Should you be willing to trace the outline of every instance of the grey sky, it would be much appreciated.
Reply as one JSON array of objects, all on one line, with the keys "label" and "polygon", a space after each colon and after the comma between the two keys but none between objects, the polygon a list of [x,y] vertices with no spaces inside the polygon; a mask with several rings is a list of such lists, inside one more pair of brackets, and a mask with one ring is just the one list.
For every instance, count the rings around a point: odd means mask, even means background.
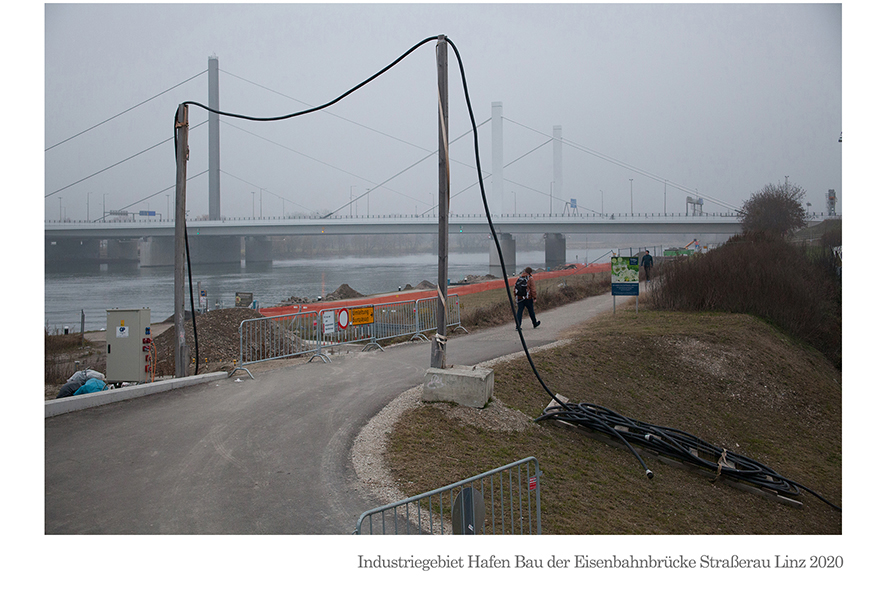
[{"label": "grey sky", "polygon": [[[45,12],[45,149],[206,70],[209,55],[219,56],[221,109],[256,116],[276,116],[328,101],[380,69],[423,38],[445,33],[464,59],[470,95],[478,124],[489,118],[492,101],[504,103],[505,164],[521,159],[505,169],[504,212],[562,212],[563,203],[551,206],[552,144],[543,145],[560,124],[565,141],[563,199],[576,198],[581,211],[628,212],[633,191],[633,212],[685,212],[686,187],[736,207],[766,184],[789,181],[806,189],[813,210],[824,211],[827,190],[835,189],[842,206],[841,115],[842,6],[836,4],[673,5],[539,4],[101,5],[47,5]],[[435,44],[429,42],[380,79],[326,112],[274,124],[221,118],[222,215],[228,217],[298,213],[335,208],[412,165],[437,147]],[[171,142],[61,191],[57,190],[171,137],[176,106],[185,100],[207,102],[206,73],[170,92],[45,153],[45,212],[45,218],[85,219],[88,194],[91,219],[105,207],[167,211],[166,187],[174,184],[175,166]],[[368,195],[370,214],[422,212],[430,207],[437,188],[435,159],[430,158]],[[482,213],[469,135],[452,146],[453,213]],[[450,53],[450,128],[453,139],[470,128],[454,54]],[[205,111],[192,106],[189,175],[207,169]],[[190,215],[208,213],[206,174],[187,186]],[[480,127],[481,162],[488,173],[490,125]],[[724,213],[726,209],[708,201],[705,210]],[[634,170],[613,164],[594,152],[630,165]],[[355,214],[366,214],[366,200],[359,201]]]}]

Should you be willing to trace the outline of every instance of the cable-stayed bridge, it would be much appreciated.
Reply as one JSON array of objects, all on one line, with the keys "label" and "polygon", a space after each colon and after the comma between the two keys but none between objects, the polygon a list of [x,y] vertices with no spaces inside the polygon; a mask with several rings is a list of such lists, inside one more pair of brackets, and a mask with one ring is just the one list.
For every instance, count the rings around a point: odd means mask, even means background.
[{"label": "cable-stayed bridge", "polygon": [[[740,230],[736,207],[564,138],[560,126],[554,126],[553,135],[543,135],[542,143],[505,164],[501,126],[506,122],[530,129],[503,116],[500,101],[492,104],[492,117],[479,125],[491,122],[491,172],[483,172],[494,228],[502,243],[507,263],[514,259],[514,234],[545,234],[548,265],[555,266],[564,258],[566,234],[673,234],[677,235],[734,234]],[[209,219],[187,221],[191,251],[196,262],[239,262],[244,249],[247,262],[271,260],[270,238],[289,235],[436,234],[439,222],[432,207],[414,215],[344,216],[349,208],[379,188],[386,188],[396,178],[437,153],[433,150],[417,161],[393,167],[395,172],[379,183],[360,180],[373,185],[323,216],[232,218],[222,216],[220,172],[248,185],[241,175],[221,170],[219,164],[218,113],[209,113],[209,170]],[[172,264],[174,221],[153,218],[108,220],[116,213],[102,205],[102,216],[89,221],[73,222],[63,215],[62,194],[116,166],[161,147],[172,150],[171,141],[155,145],[50,191],[44,198],[59,198],[59,219],[45,222],[46,262],[96,259],[100,242],[107,245],[102,260],[138,260],[144,267]],[[597,212],[563,195],[562,153],[564,146],[665,185],[663,190],[686,194],[686,214],[634,213],[632,188],[630,213],[616,214]],[[518,186],[549,200],[550,208],[547,214],[519,214],[504,214],[504,187],[509,181],[503,173],[519,161],[524,168],[525,158],[551,143],[554,152],[549,185],[543,189]],[[490,234],[489,222],[482,216],[449,212],[449,233]],[[208,72],[210,107],[218,107],[218,59],[210,56]],[[47,152],[201,75],[196,75],[137,105],[47,148]],[[126,211],[171,190],[167,187],[121,207],[116,205],[117,212]],[[358,177],[331,163],[320,163],[335,175],[350,175],[349,184]],[[296,201],[256,184],[253,189],[270,194],[294,205]],[[703,203],[728,209],[725,213],[702,213]],[[470,188],[453,192],[453,197]],[[89,195],[85,207],[89,213]]]}]

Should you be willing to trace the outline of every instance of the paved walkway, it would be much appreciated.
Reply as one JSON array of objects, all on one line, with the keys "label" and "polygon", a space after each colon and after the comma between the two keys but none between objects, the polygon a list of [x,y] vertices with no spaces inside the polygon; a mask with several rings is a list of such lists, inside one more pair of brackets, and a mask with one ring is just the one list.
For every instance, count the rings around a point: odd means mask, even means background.
[{"label": "paved walkway", "polygon": [[[381,351],[335,355],[329,363],[316,362],[255,373],[254,381],[244,374],[147,397],[53,417],[45,420],[45,533],[160,534],[350,534],[362,512],[387,502],[373,501],[362,489],[348,458],[351,445],[362,426],[399,394],[421,383],[431,360],[431,345],[425,342],[394,346]],[[510,326],[449,336],[446,364],[471,365],[522,350],[517,332]],[[523,324],[528,348],[555,342],[563,331],[600,313],[612,312],[612,297],[606,294],[539,314],[542,324],[537,330]]]}]

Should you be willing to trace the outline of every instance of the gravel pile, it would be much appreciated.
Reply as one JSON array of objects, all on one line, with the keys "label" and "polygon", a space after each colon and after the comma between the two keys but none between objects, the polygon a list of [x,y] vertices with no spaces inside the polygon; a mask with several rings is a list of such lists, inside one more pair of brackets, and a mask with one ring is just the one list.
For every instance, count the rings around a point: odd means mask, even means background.
[{"label": "gravel pile", "polygon": [[[200,372],[224,370],[231,370],[239,358],[240,348],[239,326],[242,321],[262,317],[257,311],[247,308],[230,308],[214,310],[197,315],[196,322],[200,364]],[[154,338],[157,354],[156,376],[174,375],[175,369],[175,335],[174,325]],[[185,335],[191,358],[195,356],[194,334],[190,312],[185,317]]]}]

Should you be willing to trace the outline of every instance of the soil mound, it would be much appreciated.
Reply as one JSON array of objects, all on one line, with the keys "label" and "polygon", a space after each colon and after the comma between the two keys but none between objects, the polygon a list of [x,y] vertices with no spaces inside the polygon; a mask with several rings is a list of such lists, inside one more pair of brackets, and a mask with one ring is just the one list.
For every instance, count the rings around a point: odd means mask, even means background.
[{"label": "soil mound", "polygon": [[[198,356],[200,361],[200,372],[224,369],[232,370],[240,354],[240,342],[239,329],[241,321],[262,317],[257,311],[247,308],[228,308],[209,311],[196,317],[196,322],[199,353],[195,352],[194,333],[190,314],[186,318],[185,335],[191,358]],[[175,375],[175,336],[174,327],[170,327],[154,338],[157,355],[156,375]]]},{"label": "soil mound", "polygon": [[333,292],[326,295],[325,300],[330,301],[363,297],[364,295],[356,291],[347,284],[342,284]]}]

